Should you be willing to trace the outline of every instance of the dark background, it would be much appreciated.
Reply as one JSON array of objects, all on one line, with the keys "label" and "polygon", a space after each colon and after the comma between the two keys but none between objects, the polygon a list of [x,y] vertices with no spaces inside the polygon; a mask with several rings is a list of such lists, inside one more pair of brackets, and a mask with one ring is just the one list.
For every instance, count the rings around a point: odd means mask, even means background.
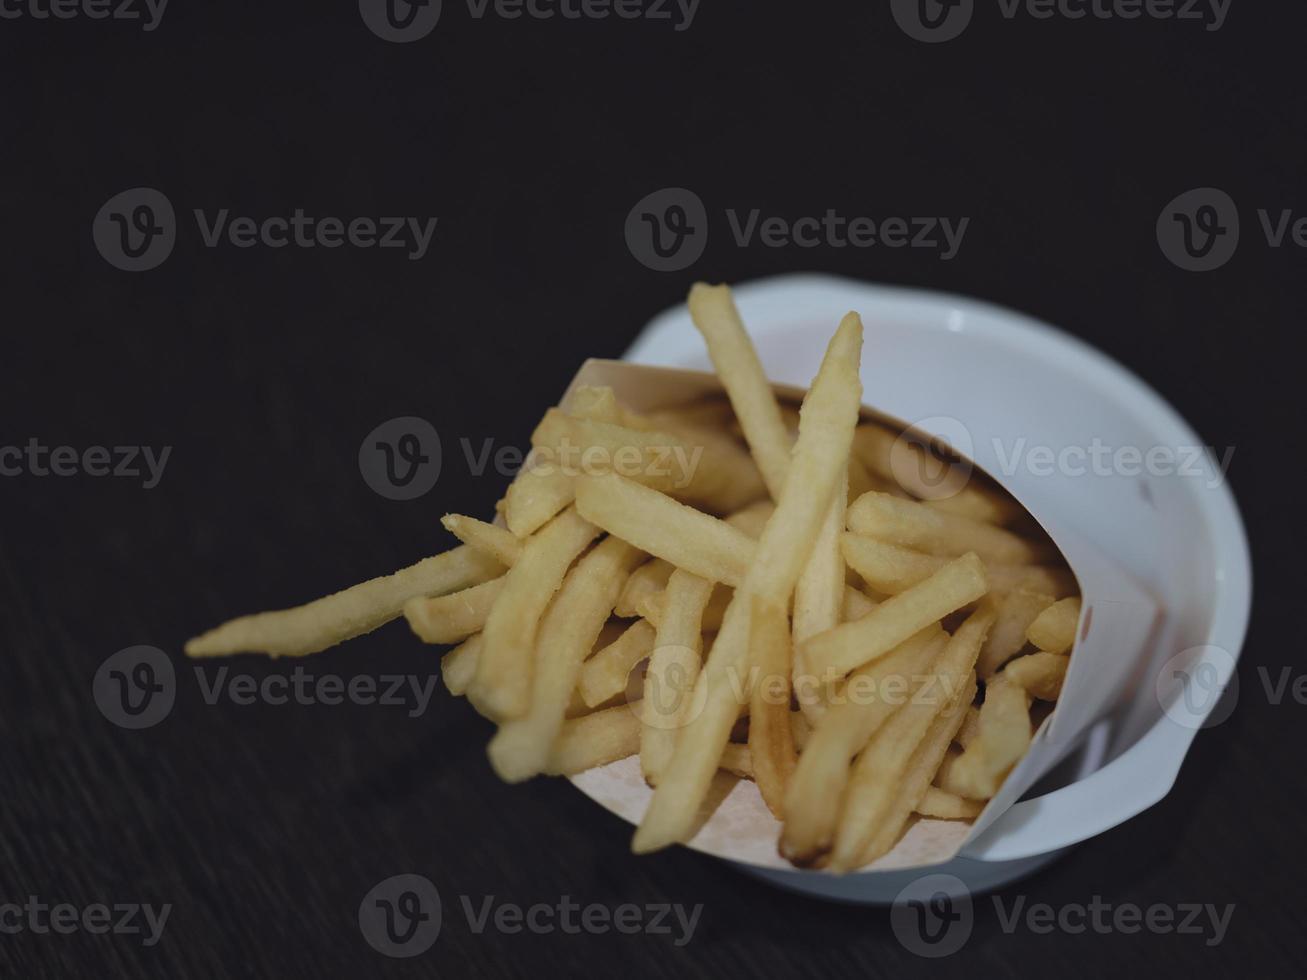
[{"label": "dark background", "polygon": [[[960,39],[929,46],[904,36],[883,4],[754,4],[704,0],[688,31],[666,22],[475,18],[451,0],[430,36],[402,46],[372,36],[353,3],[172,2],[155,32],[121,21],[0,19],[0,290],[4,331],[0,444],[174,446],[162,483],[146,492],[136,480],[23,476],[0,478],[0,735],[0,899],[173,904],[162,942],[148,950],[133,936],[0,935],[3,976],[320,977],[582,974],[863,976],[1300,973],[1301,738],[1307,707],[1269,703],[1255,669],[1298,665],[1302,587],[1298,436],[1303,250],[1261,241],[1253,209],[1303,208],[1302,16],[1295,6],[1235,0],[1220,32],[1192,22],[1005,19],[985,0]],[[455,457],[426,498],[393,503],[359,478],[357,447],[370,428],[400,414],[429,418],[449,447],[462,437],[518,446],[586,355],[619,356],[650,316],[681,299],[694,278],[736,281],[802,269],[968,293],[1037,315],[1104,349],[1157,387],[1213,446],[1237,446],[1230,475],[1252,537],[1258,575],[1255,619],[1241,663],[1242,700],[1229,722],[1200,734],[1174,791],[1159,805],[1004,893],[1034,903],[1237,904],[1225,942],[1209,949],[1200,936],[1005,933],[986,899],[964,953],[931,963],[900,948],[883,912],[790,896],[682,849],[636,860],[627,853],[630,829],[558,780],[500,785],[482,755],[490,726],[441,689],[421,719],[384,707],[206,706],[180,655],[186,637],[235,613],[298,603],[445,548],[442,512],[486,514],[508,478],[470,476]],[[773,214],[970,215],[961,254],[948,263],[919,250],[736,247],[719,219],[727,207]],[[201,247],[192,208],[236,213],[439,216],[431,251],[418,263],[389,250]],[[704,903],[699,929],[684,949],[665,936],[472,935],[454,898],[463,893],[515,902]],[[432,950],[409,962],[382,958],[358,934],[357,904],[377,881],[403,871],[428,875],[445,895],[446,927]],[[91,679],[105,656],[136,643],[160,646],[184,673],[172,715],[142,733],[111,726],[91,699]],[[663,275],[637,263],[622,238],[626,212],[650,191],[679,184],[703,197],[717,231],[690,270]],[[1242,209],[1244,241],[1228,266],[1203,275],[1180,271],[1160,253],[1153,228],[1161,208],[1183,190],[1214,185]],[[159,268],[137,275],[112,268],[92,246],[91,221],[110,196],[139,185],[163,190],[183,219],[175,253]],[[433,672],[436,656],[398,624],[317,657],[316,671]],[[248,657],[231,666],[260,675],[291,669]]]}]

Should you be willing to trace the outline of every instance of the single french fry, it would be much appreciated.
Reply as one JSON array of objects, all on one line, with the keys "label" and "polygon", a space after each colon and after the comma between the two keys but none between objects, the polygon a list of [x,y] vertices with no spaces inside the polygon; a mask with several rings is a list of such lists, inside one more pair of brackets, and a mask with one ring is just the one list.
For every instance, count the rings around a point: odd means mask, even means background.
[{"label": "single french fry", "polygon": [[604,703],[627,690],[631,673],[640,662],[649,656],[652,651],[655,637],[655,629],[643,620],[637,620],[615,641],[596,652],[585,661],[579,675],[578,688],[585,703],[592,708]]},{"label": "single french fry", "polygon": [[942,777],[939,786],[945,790],[972,799],[989,799],[994,795],[1012,768],[1028,749],[1032,738],[1032,728],[1029,716],[1030,697],[1025,690],[1008,679],[1001,672],[986,684],[985,699],[980,708],[976,737]]},{"label": "single french fry", "polygon": [[942,653],[948,637],[937,624],[930,625],[879,660],[855,672],[844,685],[807,740],[785,798],[780,853],[798,866],[816,865],[829,850],[839,818],[840,804],[850,773],[850,762],[881,726],[901,708],[911,692],[925,680],[923,675]]},{"label": "single french fry", "polygon": [[511,567],[517,560],[521,552],[522,542],[507,529],[463,515],[447,514],[442,519],[442,525],[463,543],[495,559],[506,567]]},{"label": "single french fry", "polygon": [[983,801],[972,800],[948,793],[933,786],[929,786],[916,806],[916,812],[924,816],[939,819],[973,819],[981,813],[984,807]]},{"label": "single french fry", "polygon": [[[548,764],[549,752],[564,722],[567,706],[575,690],[581,666],[608,619],[627,575],[643,557],[639,551],[620,539],[609,537],[600,542],[572,568],[541,621],[535,645],[535,674],[526,713],[502,722],[487,751],[494,769],[506,782],[518,782],[542,772]],[[488,640],[481,657],[483,662],[490,649]]]},{"label": "single french fry", "polygon": [[1003,528],[933,509],[919,502],[901,499],[888,494],[872,491],[859,498],[849,507],[846,520],[849,530],[894,544],[952,558],[973,551],[983,559],[999,563],[1022,564],[1036,561],[1045,555],[1044,549]]},{"label": "single french fry", "polygon": [[841,625],[807,640],[800,648],[808,671],[821,675],[827,671],[840,676],[881,656],[927,626],[983,596],[987,588],[983,564],[975,554],[969,554],[951,562],[923,582],[891,597],[861,619]]},{"label": "single french fry", "polygon": [[974,695],[977,687],[973,674],[962,697],[936,716],[912,755],[881,821],[861,854],[860,864],[869,864],[889,852],[902,834],[903,829],[914,810],[919,809],[931,789],[930,783],[962,720],[966,706]]},{"label": "single french fry", "polygon": [[977,672],[982,680],[987,680],[1026,645],[1026,632],[1037,617],[1054,602],[1053,597],[1043,594],[1017,590],[1000,596],[993,596],[996,614],[996,622],[987,639],[977,665]]},{"label": "single french fry", "polygon": [[1056,701],[1060,694],[1069,662],[1067,655],[1041,651],[1011,660],[1003,670],[1003,675],[1011,682],[1022,688],[1033,697],[1045,701]]},{"label": "single french fry", "polygon": [[659,558],[711,581],[739,585],[757,550],[756,541],[726,522],[680,503],[671,497],[615,474],[576,477],[577,508],[585,518],[612,534]]},{"label": "single french fry", "polygon": [[703,337],[719,378],[728,395],[738,421],[772,499],[779,500],[790,465],[790,452],[793,440],[786,428],[772,387],[768,382],[760,361],[737,310],[729,286],[697,283],[691,288],[687,303],[692,320]]},{"label": "single french fry", "polygon": [[800,428],[784,490],[758,542],[755,558],[732,600],[694,691],[696,715],[677,739],[674,755],[661,777],[631,846],[637,853],[655,850],[684,839],[691,830],[741,706],[735,688],[747,671],[750,606],[754,597],[784,608],[789,599],[846,463],[863,393],[858,372],[863,326],[855,313],[843,318],[801,409]]},{"label": "single french fry", "polygon": [[699,673],[702,654],[702,617],[714,587],[710,581],[678,568],[669,579],[649,665],[646,672],[640,714],[642,721],[640,756],[642,772],[651,786],[656,784],[672,755],[677,737],[691,710],[693,689]]},{"label": "single french fry", "polygon": [[464,590],[435,598],[414,598],[405,603],[403,613],[414,633],[426,643],[441,644],[458,643],[483,629],[492,608],[502,592],[507,576],[502,576]]},{"label": "single french fry", "polygon": [[765,803],[777,818],[781,816],[786,787],[798,761],[790,721],[791,663],[792,642],[784,609],[755,598],[752,611],[750,643],[753,665],[759,673],[752,687],[748,743],[752,759],[754,776]]},{"label": "single french fry", "polygon": [[741,778],[753,780],[755,778],[751,751],[748,745],[728,742],[724,748],[719,764],[719,768],[727,771]]},{"label": "single french fry", "polygon": [[474,586],[502,574],[504,567],[499,562],[463,545],[389,575],[368,581],[298,607],[238,617],[185,643],[185,653],[190,657],[222,656],[238,653],[262,653],[272,656],[302,656],[316,653],[373,630],[398,617],[409,598],[440,595]]},{"label": "single french fry", "polygon": [[565,721],[549,751],[544,773],[551,775],[572,775],[631,756],[639,749],[639,720],[624,704]]},{"label": "single french fry", "polygon": [[1066,653],[1071,650],[1074,643],[1081,609],[1080,597],[1071,597],[1059,601],[1048,607],[1031,623],[1027,632],[1028,639],[1039,650],[1055,654]]},{"label": "single french fry", "polygon": [[846,788],[829,867],[843,873],[860,865],[869,846],[878,833],[891,832],[890,845],[902,826],[894,827],[900,784],[936,718],[955,707],[959,708],[915,798],[908,801],[902,819],[906,819],[938,768],[969,703],[968,691],[974,692],[973,669],[985,636],[993,621],[993,612],[982,608],[967,618],[950,638],[932,668],[933,679],[881,727],[858,757]]},{"label": "single french fry", "polygon": [[522,715],[527,709],[530,699],[536,632],[541,618],[576,557],[598,536],[599,530],[579,515],[574,508],[567,508],[525,542],[521,556],[506,575],[502,592],[492,608],[484,624],[483,646],[472,688],[477,700],[488,708],[495,717],[510,718]]},{"label": "single french fry", "polygon": [[[839,625],[845,594],[845,562],[839,547],[847,496],[847,466],[846,471],[826,514],[807,561],[795,587],[793,615],[793,640],[796,655],[801,641]],[[800,708],[815,721],[824,709],[824,702],[818,698],[800,699]],[[799,677],[806,673],[803,657],[795,655],[793,659],[794,683],[797,687]]]},{"label": "single french fry", "polygon": [[[926,554],[852,532],[841,535],[841,550],[847,563],[871,589],[889,596],[904,591],[928,578],[949,563],[950,558]],[[1075,590],[1074,579],[1063,569],[1034,565],[1014,565],[986,562],[985,568],[991,591],[999,593],[1021,590],[1056,596]]]},{"label": "single french fry", "polygon": [[661,559],[654,558],[637,568],[628,579],[622,593],[619,597],[614,611],[617,616],[627,618],[639,615],[639,605],[646,597],[659,593],[664,589],[674,569],[672,564]]},{"label": "single french fry", "polygon": [[444,655],[441,660],[441,674],[445,684],[450,693],[459,696],[464,695],[475,674],[476,664],[482,642],[480,633],[476,633],[468,638],[461,644]]}]

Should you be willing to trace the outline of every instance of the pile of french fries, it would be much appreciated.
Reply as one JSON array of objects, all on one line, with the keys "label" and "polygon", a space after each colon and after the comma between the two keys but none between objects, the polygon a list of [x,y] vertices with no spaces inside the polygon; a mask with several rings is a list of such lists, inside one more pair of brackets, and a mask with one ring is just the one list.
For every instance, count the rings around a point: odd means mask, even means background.
[{"label": "pile of french fries", "polygon": [[451,514],[442,523],[463,545],[402,570],[296,608],[235,619],[187,643],[188,656],[203,657],[249,652],[291,657],[317,652],[403,616],[423,642],[458,645],[441,659],[445,684],[498,726],[487,750],[495,772],[511,783],[540,774],[573,774],[635,755],[654,795],[632,842],[635,852],[656,850],[692,837],[719,769],[753,781],[780,824],[779,851],[796,865],[847,873],[888,853],[916,815],[964,820],[976,817],[1030,745],[1033,731],[1061,692],[1080,612],[1073,578],[1046,538],[1012,498],[941,451],[863,417],[859,371],[863,326],[854,312],[842,319],[798,411],[776,399],[727,287],[698,284],[690,291],[689,310],[708,347],[726,397],[646,414],[630,412],[609,388],[580,387],[544,416],[532,437],[533,452],[499,504],[493,523]]}]

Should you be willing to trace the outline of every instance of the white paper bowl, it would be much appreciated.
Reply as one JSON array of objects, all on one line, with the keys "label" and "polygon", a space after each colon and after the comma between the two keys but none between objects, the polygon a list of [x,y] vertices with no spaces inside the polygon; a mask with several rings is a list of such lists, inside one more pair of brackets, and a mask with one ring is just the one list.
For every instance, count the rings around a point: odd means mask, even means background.
[{"label": "white paper bowl", "polygon": [[[1025,438],[1027,446],[1090,446],[1094,438],[1110,447],[1199,447],[1202,441],[1158,395],[1121,365],[1055,328],[1014,312],[962,297],[800,274],[736,286],[736,300],[771,380],[805,387],[815,373],[827,339],[843,312],[858,310],[868,330],[862,372],[866,401],[928,430],[936,428],[1036,513],[1088,538],[1156,598],[1163,612],[1118,711],[1095,724],[1069,759],[951,860],[932,869],[958,876],[973,892],[989,890],[1030,872],[1078,842],[1118,825],[1161,799],[1173,784],[1191,741],[1217,704],[1218,697],[1187,698],[1170,681],[1179,663],[1190,678],[1201,669],[1207,686],[1219,692],[1230,679],[1245,634],[1251,598],[1251,572],[1247,541],[1233,496],[1207,458],[1201,476],[1029,472],[1024,464],[1011,472],[1015,438]],[[731,862],[778,885],[836,899],[888,903],[921,869],[866,872],[843,877]],[[683,304],[655,318],[623,358],[641,364],[712,370],[703,345]],[[579,778],[577,785],[616,810]]]}]

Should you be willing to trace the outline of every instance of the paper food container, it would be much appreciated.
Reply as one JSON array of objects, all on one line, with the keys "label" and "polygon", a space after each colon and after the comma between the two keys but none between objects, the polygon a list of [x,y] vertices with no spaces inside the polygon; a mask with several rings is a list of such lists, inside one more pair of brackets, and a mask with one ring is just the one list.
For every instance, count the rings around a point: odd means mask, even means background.
[{"label": "paper food container", "polygon": [[[1058,705],[1037,731],[1029,751],[975,822],[918,819],[891,852],[861,872],[844,876],[795,869],[777,854],[778,826],[751,781],[723,782],[724,798],[687,845],[787,887],[846,901],[888,902],[926,866],[957,876],[972,893],[994,887],[1037,868],[1072,844],[1117,825],[1163,797],[1172,785],[1190,743],[1217,704],[1219,692],[1230,679],[1247,624],[1251,587],[1247,545],[1233,497],[1198,438],[1154,392],[1107,357],[1045,325],[976,301],[822,277],[786,277],[735,287],[736,301],[779,395],[797,400],[815,375],[828,338],[845,311],[858,310],[867,330],[862,362],[865,414],[942,440],[1010,492],[1048,532],[1078,579],[1083,604],[1077,642]],[[683,403],[721,390],[699,336],[683,306],[654,320],[621,362],[587,361],[572,384],[608,384],[637,412]],[[634,824],[652,797],[634,757],[572,777],[580,791]],[[1201,669],[1205,682],[1198,698],[1182,683]]]}]

